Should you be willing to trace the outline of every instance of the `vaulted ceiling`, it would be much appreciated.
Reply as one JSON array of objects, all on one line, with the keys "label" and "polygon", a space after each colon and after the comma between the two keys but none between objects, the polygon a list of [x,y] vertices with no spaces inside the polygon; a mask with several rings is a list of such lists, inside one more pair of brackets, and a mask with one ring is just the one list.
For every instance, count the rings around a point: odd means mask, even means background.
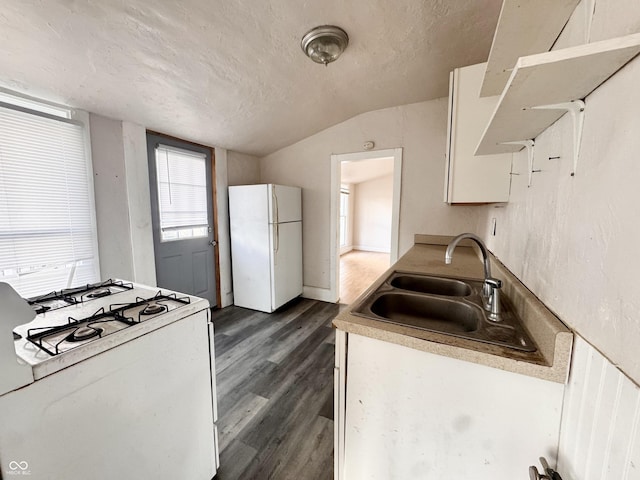
[{"label": "vaulted ceiling", "polygon": [[[486,61],[502,0],[190,0],[186,1],[112,0],[4,0],[0,12],[0,86],[114,118],[135,122],[148,128],[201,143],[263,156],[358,114],[377,109],[438,98],[447,95],[448,73],[452,68]],[[311,62],[301,51],[300,39],[307,30],[321,24],[336,24],[348,32],[351,42],[340,60],[326,67]]]}]

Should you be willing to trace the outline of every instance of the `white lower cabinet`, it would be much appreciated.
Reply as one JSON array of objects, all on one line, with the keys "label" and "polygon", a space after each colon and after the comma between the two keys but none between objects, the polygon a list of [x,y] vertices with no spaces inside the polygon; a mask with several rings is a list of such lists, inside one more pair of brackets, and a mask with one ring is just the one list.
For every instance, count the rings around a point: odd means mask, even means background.
[{"label": "white lower cabinet", "polygon": [[513,480],[528,478],[528,466],[538,463],[539,456],[545,456],[554,467],[556,460],[564,385],[429,353],[358,335],[338,331],[336,350],[336,453],[336,479],[352,480],[365,479]]}]

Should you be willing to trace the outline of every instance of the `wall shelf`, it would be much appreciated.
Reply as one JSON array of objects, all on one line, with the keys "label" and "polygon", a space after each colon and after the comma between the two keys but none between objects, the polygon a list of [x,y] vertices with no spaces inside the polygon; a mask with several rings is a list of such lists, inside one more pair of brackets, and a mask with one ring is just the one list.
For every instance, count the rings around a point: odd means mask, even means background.
[{"label": "wall shelf", "polygon": [[534,1],[512,0],[504,0],[493,41],[480,94],[480,97],[500,95],[508,81],[512,70],[520,57],[549,51],[569,19],[580,0],[538,0]]},{"label": "wall shelf", "polygon": [[563,109],[535,108],[570,102],[576,100],[583,99],[631,60],[640,52],[640,33],[627,36],[519,58],[494,112],[475,152],[476,155],[483,155],[516,152],[524,148],[521,144],[506,143],[535,138],[567,112]]}]

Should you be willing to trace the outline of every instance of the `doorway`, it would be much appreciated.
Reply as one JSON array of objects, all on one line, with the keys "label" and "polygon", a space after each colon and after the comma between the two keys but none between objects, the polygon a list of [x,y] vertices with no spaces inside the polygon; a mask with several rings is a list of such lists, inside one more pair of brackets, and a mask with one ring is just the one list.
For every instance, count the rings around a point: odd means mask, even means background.
[{"label": "doorway", "polygon": [[402,148],[377,151],[332,155],[331,237],[332,297],[342,303],[351,303],[398,258],[399,211],[401,179]]},{"label": "doorway", "polygon": [[156,276],[157,286],[208,299],[211,306],[219,306],[219,282],[217,242],[213,187],[213,153],[211,148],[150,132],[147,135],[147,144]]}]

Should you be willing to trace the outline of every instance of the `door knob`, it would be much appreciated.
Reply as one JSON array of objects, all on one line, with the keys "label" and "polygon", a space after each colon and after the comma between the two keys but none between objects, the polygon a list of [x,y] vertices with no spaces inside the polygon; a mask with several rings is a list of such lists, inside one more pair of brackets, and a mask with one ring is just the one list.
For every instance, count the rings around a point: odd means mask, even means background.
[{"label": "door knob", "polygon": [[214,246],[214,247],[217,246],[217,242],[215,240],[211,240],[209,243],[209,245]]}]

